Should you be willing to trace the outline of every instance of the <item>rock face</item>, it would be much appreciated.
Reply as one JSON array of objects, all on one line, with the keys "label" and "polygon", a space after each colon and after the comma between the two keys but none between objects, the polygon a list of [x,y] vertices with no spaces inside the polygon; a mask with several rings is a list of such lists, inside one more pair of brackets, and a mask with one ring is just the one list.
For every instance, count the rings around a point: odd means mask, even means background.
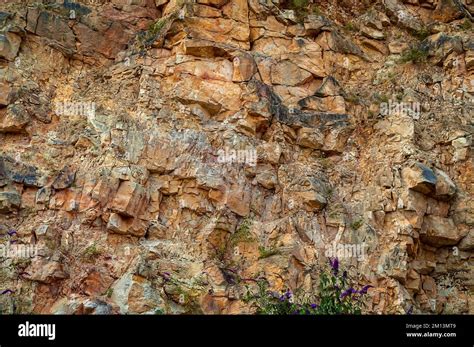
[{"label": "rock face", "polygon": [[436,247],[454,245],[458,244],[461,238],[456,226],[452,220],[448,218],[444,218],[437,216],[428,216],[424,218],[424,223],[420,232],[422,240],[426,243],[432,245]]},{"label": "rock face", "polygon": [[370,284],[366,313],[446,313],[473,313],[474,164],[472,157],[474,98],[474,38],[467,26],[473,15],[472,2],[452,1],[307,1],[307,8],[299,8],[290,1],[218,0],[180,1],[57,1],[29,2],[11,0],[0,4],[0,242],[27,246],[35,252],[4,257],[0,263],[0,291],[11,287],[22,296],[12,296],[16,309],[0,313],[129,314],[170,313],[236,314],[252,312],[242,299],[246,289],[238,279],[267,278],[273,290],[291,289],[317,293],[320,270],[326,265],[328,250],[342,248],[349,250],[338,258],[362,284]]}]

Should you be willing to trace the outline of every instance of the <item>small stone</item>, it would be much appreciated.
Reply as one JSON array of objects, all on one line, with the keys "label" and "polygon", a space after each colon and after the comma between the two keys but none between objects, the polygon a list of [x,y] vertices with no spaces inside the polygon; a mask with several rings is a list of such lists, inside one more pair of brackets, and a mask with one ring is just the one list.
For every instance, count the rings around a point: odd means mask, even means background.
[{"label": "small stone", "polygon": [[257,182],[265,188],[268,189],[274,189],[278,182],[275,171],[274,170],[269,164],[268,166],[260,167],[257,170],[256,178]]},{"label": "small stone", "polygon": [[49,229],[49,225],[47,224],[43,224],[36,229],[35,233],[37,237],[41,236],[45,236],[47,233]]}]

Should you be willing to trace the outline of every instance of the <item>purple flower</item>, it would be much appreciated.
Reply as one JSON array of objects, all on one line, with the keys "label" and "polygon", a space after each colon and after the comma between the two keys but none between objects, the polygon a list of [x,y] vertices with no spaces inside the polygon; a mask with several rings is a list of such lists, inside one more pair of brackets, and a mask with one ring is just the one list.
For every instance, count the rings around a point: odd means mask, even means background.
[{"label": "purple flower", "polygon": [[369,288],[373,288],[373,286],[371,285],[366,285],[357,293],[362,294],[366,294]]},{"label": "purple flower", "polygon": [[334,258],[333,260],[329,259],[330,265],[333,271],[334,275],[337,275],[339,270],[339,263],[338,258]]},{"label": "purple flower", "polygon": [[413,306],[410,306],[410,307],[406,313],[407,315],[411,315],[413,312]]},{"label": "purple flower", "polygon": [[346,290],[342,293],[341,293],[340,297],[341,299],[346,297],[347,296],[358,292],[353,288],[352,287]]},{"label": "purple flower", "polygon": [[7,294],[11,294],[14,292],[12,290],[8,289],[5,290],[0,293],[2,295]]},{"label": "purple flower", "polygon": [[347,271],[344,271],[342,275],[343,279],[346,279],[347,277]]},{"label": "purple flower", "polygon": [[310,305],[311,308],[314,309],[318,307],[318,305],[313,303],[313,304]]},{"label": "purple flower", "polygon": [[292,292],[288,289],[285,293],[280,296],[279,295],[279,300],[282,301],[288,300],[291,299],[292,295]]},{"label": "purple flower", "polygon": [[12,229],[13,230],[10,230],[7,232],[9,236],[18,235],[16,231]]}]

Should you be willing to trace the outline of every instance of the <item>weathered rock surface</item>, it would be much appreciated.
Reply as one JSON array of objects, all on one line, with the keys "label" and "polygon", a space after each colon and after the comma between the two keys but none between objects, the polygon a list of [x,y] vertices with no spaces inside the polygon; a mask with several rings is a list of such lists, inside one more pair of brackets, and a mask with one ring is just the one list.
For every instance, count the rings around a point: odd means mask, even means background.
[{"label": "weathered rock surface", "polygon": [[467,21],[472,20],[472,2],[450,1],[310,1],[304,11],[293,8],[289,1],[219,0],[178,1],[146,1],[28,2],[11,0],[0,4],[0,242],[31,246],[37,252],[26,258],[5,257],[0,264],[0,289],[13,288],[18,294],[1,313],[130,314],[172,313],[238,314],[251,312],[242,298],[246,290],[239,279],[267,277],[273,290],[298,289],[316,293],[319,275],[332,245],[364,251],[360,254],[341,254],[340,260],[362,284],[372,284],[365,312],[405,314],[412,306],[414,313],[474,313],[472,270],[474,214],[474,167],[472,156],[474,97],[474,40]]}]

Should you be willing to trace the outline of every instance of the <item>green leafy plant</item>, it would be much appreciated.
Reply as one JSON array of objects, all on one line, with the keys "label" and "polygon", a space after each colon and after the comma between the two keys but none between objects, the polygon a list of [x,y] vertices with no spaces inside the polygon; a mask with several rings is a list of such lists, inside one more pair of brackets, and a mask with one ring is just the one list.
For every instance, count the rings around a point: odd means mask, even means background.
[{"label": "green leafy plant", "polygon": [[336,258],[330,261],[330,271],[322,273],[320,276],[319,291],[319,304],[317,308],[317,314],[360,314],[363,305],[362,296],[366,294],[368,289],[373,286],[367,285],[360,290],[354,289],[348,276],[347,271],[340,272],[338,259]]},{"label": "green leafy plant", "polygon": [[388,103],[390,99],[389,98],[387,95],[376,92],[375,94],[374,92],[373,98],[376,102],[381,103]]},{"label": "green leafy plant", "polygon": [[469,19],[465,18],[462,24],[460,25],[461,29],[467,31],[472,30],[473,25],[471,21]]},{"label": "green leafy plant", "polygon": [[255,281],[256,285],[254,291],[247,286],[247,290],[243,300],[254,308],[256,314],[280,315],[299,314],[312,315],[323,314],[327,315],[344,314],[360,314],[363,306],[363,297],[372,286],[368,285],[359,290],[354,289],[346,271],[341,272],[339,268],[339,260],[337,258],[328,260],[330,265],[319,277],[319,291],[317,295],[310,293],[305,293],[301,290],[297,290],[294,294],[289,289],[280,293],[269,290],[269,283],[265,278],[261,278]]},{"label": "green leafy plant", "polygon": [[284,4],[284,8],[289,9],[294,11],[295,17],[296,17],[298,21],[302,21],[309,13],[309,7],[310,3],[309,0],[291,0],[287,2],[285,6]]},{"label": "green leafy plant", "polygon": [[420,29],[415,31],[413,31],[411,32],[413,36],[415,36],[419,41],[423,41],[425,39],[431,34],[429,28],[425,26]]},{"label": "green leafy plant", "polygon": [[348,22],[344,25],[344,29],[347,31],[351,31],[353,32],[358,31],[358,28],[356,24],[352,22]]},{"label": "green leafy plant", "polygon": [[345,99],[348,102],[354,104],[361,104],[361,97],[358,95],[354,93],[348,93],[348,94]]},{"label": "green leafy plant", "polygon": [[266,315],[288,315],[298,313],[303,306],[294,302],[294,296],[290,290],[280,293],[274,292],[269,290],[269,284],[267,280],[263,278],[256,280],[256,291],[252,292],[247,286],[247,291],[243,299],[243,301],[251,305],[255,310],[255,314]]},{"label": "green leafy plant", "polygon": [[311,6],[311,14],[316,15],[317,15],[321,16],[323,13],[320,8],[316,5],[312,5],[314,6]]},{"label": "green leafy plant", "polygon": [[137,35],[136,40],[138,47],[140,55],[144,55],[147,48],[151,47],[155,41],[165,36],[172,24],[179,16],[182,10],[183,10],[192,4],[190,0],[177,0],[176,3],[176,9],[171,13],[161,18],[154,22],[149,25],[147,31],[142,31]]},{"label": "green leafy plant", "polygon": [[426,62],[428,55],[428,50],[417,45],[412,47],[408,49],[402,53],[400,58],[400,62],[405,63],[411,62],[416,64]]},{"label": "green leafy plant", "polygon": [[232,234],[231,238],[231,242],[232,246],[234,246],[241,242],[252,242],[254,239],[250,231],[253,221],[251,218],[247,217],[241,222],[236,231]]},{"label": "green leafy plant", "polygon": [[297,10],[300,10],[304,8],[308,7],[309,3],[309,0],[291,0],[290,3],[290,8]]},{"label": "green leafy plant", "polygon": [[104,295],[108,298],[111,298],[113,294],[114,291],[113,288],[109,288],[102,294]]}]

